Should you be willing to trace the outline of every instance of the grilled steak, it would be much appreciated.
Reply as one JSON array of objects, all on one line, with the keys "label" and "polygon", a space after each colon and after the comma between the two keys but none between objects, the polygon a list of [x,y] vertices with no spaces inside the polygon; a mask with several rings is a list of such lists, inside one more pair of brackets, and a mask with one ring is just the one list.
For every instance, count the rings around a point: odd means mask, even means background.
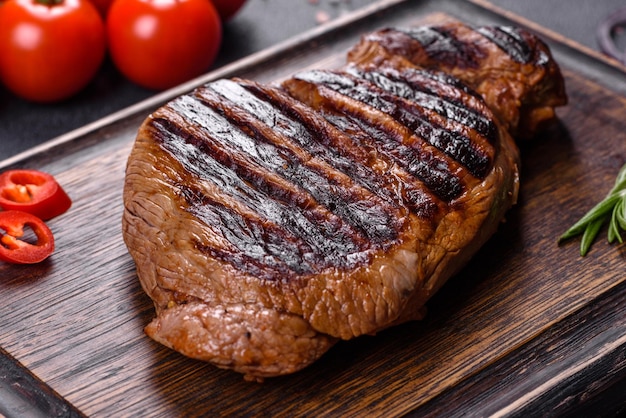
[{"label": "grilled steak", "polygon": [[[349,64],[338,70],[307,70],[277,84],[267,85],[240,79],[214,81],[171,101],[150,115],[140,128],[128,162],[124,192],[123,234],[143,288],[154,302],[157,316],[146,328],[148,336],[188,356],[240,372],[252,379],[291,373],[311,364],[338,341],[372,333],[423,316],[425,302],[465,263],[492,234],[518,196],[519,152],[508,130],[529,134],[547,117],[554,118],[553,106],[566,102],[562,78],[545,45],[522,30],[501,28],[470,29],[462,25],[402,30],[388,29],[366,36],[349,54]],[[446,33],[444,38],[425,34]],[[532,118],[532,127],[521,123]]]}]

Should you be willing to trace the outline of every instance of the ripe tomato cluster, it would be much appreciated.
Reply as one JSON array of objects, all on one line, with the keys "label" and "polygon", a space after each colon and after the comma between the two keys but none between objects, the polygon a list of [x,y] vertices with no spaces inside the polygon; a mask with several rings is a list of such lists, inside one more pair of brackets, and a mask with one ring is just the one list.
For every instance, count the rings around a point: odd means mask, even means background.
[{"label": "ripe tomato cluster", "polygon": [[174,86],[201,74],[207,70],[216,58],[221,43],[223,22],[230,19],[241,7],[246,0],[0,0],[0,82],[17,95],[34,102],[52,102],[66,99],[80,91],[92,80],[108,52],[114,64],[125,77],[146,88],[160,90]]}]

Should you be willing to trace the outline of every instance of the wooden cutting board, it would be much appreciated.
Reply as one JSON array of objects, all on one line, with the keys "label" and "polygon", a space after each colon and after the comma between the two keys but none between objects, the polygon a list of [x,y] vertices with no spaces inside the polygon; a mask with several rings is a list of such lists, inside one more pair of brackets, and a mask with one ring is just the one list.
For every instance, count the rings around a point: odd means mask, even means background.
[{"label": "wooden cutting board", "polygon": [[[516,17],[492,10],[480,2],[426,1],[382,1],[370,8],[224,68],[57,139],[25,154],[0,163],[0,169],[20,167],[40,169],[54,174],[75,201],[71,211],[49,222],[57,240],[57,251],[48,261],[35,266],[0,265],[0,415],[12,416],[19,407],[23,412],[44,411],[47,415],[108,417],[131,416],[344,416],[514,415],[605,408],[598,396],[623,390],[622,378],[626,377],[626,272],[623,248],[598,241],[586,258],[580,258],[576,241],[557,247],[557,236],[607,193],[620,167],[626,162],[626,78],[623,68]],[[522,145],[522,185],[519,201],[495,235],[462,272],[447,283],[430,302],[426,319],[337,345],[316,364],[296,374],[267,380],[262,384],[245,382],[240,375],[186,358],[148,339],[142,330],[154,315],[151,302],[142,291],[121,237],[122,187],[126,160],[138,126],[151,111],[169,99],[211,79],[236,75],[262,81],[276,80],[305,67],[340,67],[346,52],[362,33],[386,26],[408,26],[452,17],[473,24],[512,24],[528,26],[548,41],[564,72],[571,104],[559,110],[559,123],[534,140]]]}]

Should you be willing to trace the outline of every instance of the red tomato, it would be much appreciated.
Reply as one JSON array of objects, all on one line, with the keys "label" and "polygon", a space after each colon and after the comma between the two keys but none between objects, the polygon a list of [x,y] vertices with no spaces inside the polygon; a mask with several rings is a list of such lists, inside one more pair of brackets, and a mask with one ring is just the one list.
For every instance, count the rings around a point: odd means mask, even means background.
[{"label": "red tomato", "polygon": [[112,0],[89,0],[96,8],[102,17],[104,19],[105,19],[109,8],[112,2]]},{"label": "red tomato", "polygon": [[16,169],[3,172],[0,176],[0,207],[6,210],[18,210],[32,214],[44,220],[51,219],[65,212],[71,207],[72,201],[53,176],[47,173],[35,170]]},{"label": "red tomato", "polygon": [[[40,262],[46,259],[53,253],[55,246],[53,234],[46,224],[39,218],[29,213],[17,211],[0,211],[0,260],[13,263],[22,264],[32,264]],[[25,235],[24,227],[30,227],[38,240],[33,244],[25,240],[20,239]]]},{"label": "red tomato", "polygon": [[102,19],[93,5],[85,0],[57,0],[48,2],[40,0],[7,0],[0,4],[0,78],[9,90],[26,99],[41,102],[50,102],[65,99],[76,93],[88,84],[98,69],[105,55],[105,33]]},{"label": "red tomato", "polygon": [[246,0],[211,0],[218,11],[222,21],[226,21],[233,17],[240,9],[244,4]]},{"label": "red tomato", "polygon": [[222,38],[222,28],[219,16],[211,2],[207,0],[114,0],[109,10],[106,25],[109,48],[112,59],[119,71],[132,81],[144,87],[157,90],[169,88],[200,75],[209,69],[216,58]]}]

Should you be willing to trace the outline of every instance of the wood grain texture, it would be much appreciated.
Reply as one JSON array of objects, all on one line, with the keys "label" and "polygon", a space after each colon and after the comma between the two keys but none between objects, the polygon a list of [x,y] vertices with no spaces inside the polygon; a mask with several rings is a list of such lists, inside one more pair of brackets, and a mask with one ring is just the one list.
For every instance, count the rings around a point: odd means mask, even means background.
[{"label": "wood grain texture", "polygon": [[[0,346],[86,415],[96,417],[125,416],[238,416],[367,415],[371,416],[493,414],[516,416],[528,411],[544,413],[581,405],[585,394],[592,398],[603,389],[611,388],[626,375],[626,280],[623,249],[598,241],[586,258],[580,258],[576,241],[557,247],[555,239],[605,193],[626,158],[626,100],[619,80],[624,74],[551,39],[558,62],[562,62],[571,104],[559,111],[559,123],[534,140],[522,146],[522,184],[519,204],[511,210],[497,233],[460,274],[451,280],[429,304],[430,311],[423,321],[402,325],[376,335],[338,344],[317,363],[297,374],[267,380],[264,384],[244,382],[240,375],[186,358],[148,339],[142,330],[154,315],[151,302],[141,289],[133,265],[121,238],[122,188],[126,160],[138,126],[146,115],[163,101],[187,88],[168,92],[119,116],[36,151],[30,156],[3,165],[38,168],[53,173],[75,201],[71,211],[49,222],[57,240],[57,251],[47,262],[33,266],[0,265]],[[262,81],[275,80],[304,67],[338,67],[344,60],[344,54],[361,33],[387,25],[414,25],[428,20],[452,17],[474,23],[512,23],[488,10],[469,3],[434,1],[391,2],[370,14],[309,35],[207,76],[212,77],[238,75]],[[569,403],[556,403],[558,399],[570,399]]]},{"label": "wood grain texture", "polygon": [[419,410],[419,416],[460,416],[459,411],[454,409],[455,402],[464,404],[478,416],[537,416],[549,411],[552,416],[577,413],[581,416],[608,416],[626,408],[624,404],[612,404],[595,400],[600,399],[603,392],[614,387],[623,388],[625,383],[620,377],[624,375],[626,368],[626,354],[623,349],[626,338],[626,313],[623,309],[626,303],[626,282],[618,286],[550,328],[504,358],[480,371],[477,375],[451,389]]}]

